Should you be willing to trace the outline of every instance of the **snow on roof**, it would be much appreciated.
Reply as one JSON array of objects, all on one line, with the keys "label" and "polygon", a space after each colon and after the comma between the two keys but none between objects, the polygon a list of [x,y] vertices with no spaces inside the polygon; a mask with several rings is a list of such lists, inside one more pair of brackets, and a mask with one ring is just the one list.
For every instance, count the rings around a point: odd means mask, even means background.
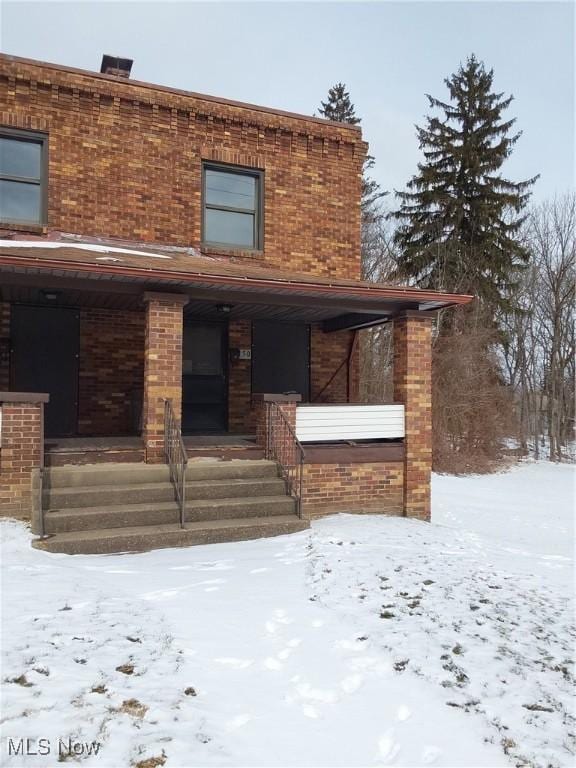
[{"label": "snow on roof", "polygon": [[110,253],[116,253],[162,259],[166,259],[170,260],[172,257],[168,255],[162,255],[155,253],[111,246],[88,243],[40,240],[16,240],[0,239],[0,247],[25,248],[40,248],[44,249],[55,248],[68,248],[81,249],[105,254]]}]

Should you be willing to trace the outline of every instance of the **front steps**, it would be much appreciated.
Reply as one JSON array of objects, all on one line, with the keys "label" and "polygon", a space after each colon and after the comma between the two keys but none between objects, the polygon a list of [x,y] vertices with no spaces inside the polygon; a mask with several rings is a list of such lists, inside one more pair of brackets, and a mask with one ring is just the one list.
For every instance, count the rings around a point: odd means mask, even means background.
[{"label": "front steps", "polygon": [[34,541],[33,546],[52,552],[91,554],[136,551],[258,538],[304,530],[310,524],[296,516],[295,501],[288,495],[275,463],[263,460],[237,460],[225,461],[207,459],[189,462],[187,473],[185,528],[179,526],[179,510],[174,498],[174,492],[166,465],[118,464],[53,467],[45,471],[43,498],[46,539]]}]

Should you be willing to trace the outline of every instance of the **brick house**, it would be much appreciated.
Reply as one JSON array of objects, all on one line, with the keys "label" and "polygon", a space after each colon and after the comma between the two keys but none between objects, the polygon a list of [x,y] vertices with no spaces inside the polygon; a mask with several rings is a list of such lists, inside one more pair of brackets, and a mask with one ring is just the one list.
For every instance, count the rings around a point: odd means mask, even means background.
[{"label": "brick house", "polygon": [[[2,55],[0,66],[0,514],[32,519],[42,546],[59,551],[110,551],[264,535],[304,528],[311,516],[337,511],[390,513],[430,519],[430,341],[434,310],[470,301],[470,297],[367,283],[360,281],[360,207],[362,168],[367,148],[358,127],[130,80],[130,60],[105,57],[99,74]],[[394,404],[358,404],[359,332],[386,321],[394,324]]]}]

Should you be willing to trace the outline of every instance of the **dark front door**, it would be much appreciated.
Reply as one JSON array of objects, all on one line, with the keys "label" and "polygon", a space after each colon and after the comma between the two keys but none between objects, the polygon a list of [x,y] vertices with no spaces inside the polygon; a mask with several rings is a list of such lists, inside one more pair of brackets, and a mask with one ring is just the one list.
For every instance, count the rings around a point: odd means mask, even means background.
[{"label": "dark front door", "polygon": [[252,392],[257,393],[279,394],[286,393],[300,393],[304,401],[309,401],[310,341],[310,329],[308,325],[283,323],[271,321],[254,321],[253,326],[252,351]]},{"label": "dark front door", "polygon": [[51,396],[45,408],[45,434],[50,437],[74,435],[77,431],[79,342],[79,311],[69,309],[12,305],[11,312],[11,386],[14,391],[47,393]]},{"label": "dark front door", "polygon": [[223,323],[195,322],[185,325],[183,340],[182,428],[184,433],[210,433],[225,432],[227,428],[227,326]]}]

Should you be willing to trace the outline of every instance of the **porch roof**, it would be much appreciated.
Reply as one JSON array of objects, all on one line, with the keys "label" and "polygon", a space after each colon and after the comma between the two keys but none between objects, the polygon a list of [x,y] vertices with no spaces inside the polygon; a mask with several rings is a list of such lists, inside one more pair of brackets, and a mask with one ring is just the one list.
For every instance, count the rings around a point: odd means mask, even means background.
[{"label": "porch roof", "polygon": [[400,311],[410,309],[428,312],[470,302],[472,296],[373,283],[364,281],[286,271],[224,256],[203,253],[199,250],[165,246],[127,245],[70,236],[70,239],[0,240],[0,267],[3,299],[10,298],[10,286],[24,286],[32,282],[47,286],[94,292],[107,291],[115,296],[132,296],[132,304],[138,301],[144,291],[157,290],[185,293],[190,297],[188,313],[200,313],[209,305],[228,303],[244,307],[243,316],[250,317],[249,306],[264,307],[291,308],[310,321],[325,320],[327,330],[369,326],[385,322]]}]

